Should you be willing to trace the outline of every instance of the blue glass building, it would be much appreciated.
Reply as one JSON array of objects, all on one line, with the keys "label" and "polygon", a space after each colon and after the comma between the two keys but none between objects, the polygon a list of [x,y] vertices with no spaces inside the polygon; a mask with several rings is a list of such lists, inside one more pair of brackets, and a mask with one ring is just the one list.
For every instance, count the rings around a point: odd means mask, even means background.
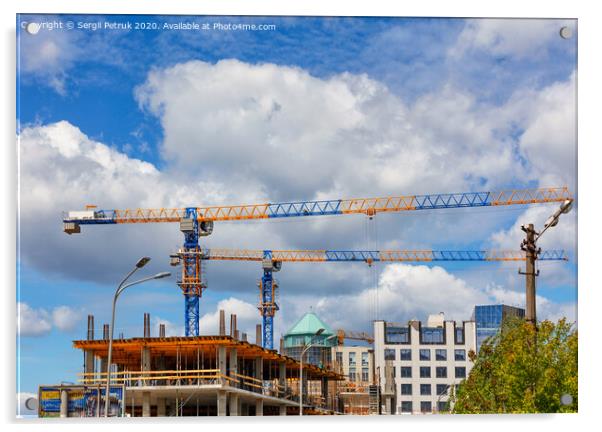
[{"label": "blue glass building", "polygon": [[487,338],[496,334],[501,327],[503,321],[508,317],[515,316],[524,318],[525,314],[525,310],[524,309],[501,304],[497,305],[483,305],[475,306],[474,313],[474,320],[476,324],[476,341],[477,353],[480,349],[481,345]]}]

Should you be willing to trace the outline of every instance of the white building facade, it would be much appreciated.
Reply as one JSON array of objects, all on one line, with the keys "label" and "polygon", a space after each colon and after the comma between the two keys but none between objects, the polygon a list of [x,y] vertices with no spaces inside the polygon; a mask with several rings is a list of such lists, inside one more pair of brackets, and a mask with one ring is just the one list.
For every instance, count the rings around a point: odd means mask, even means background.
[{"label": "white building facade", "polygon": [[410,321],[406,324],[387,322],[380,320],[374,322],[374,359],[375,373],[379,382],[384,402],[382,409],[383,414],[411,414],[445,412],[447,408],[451,386],[455,386],[468,376],[472,366],[468,353],[476,350],[476,334],[474,321],[464,321],[460,323],[445,320],[443,313],[430,316],[426,325],[419,321]]}]

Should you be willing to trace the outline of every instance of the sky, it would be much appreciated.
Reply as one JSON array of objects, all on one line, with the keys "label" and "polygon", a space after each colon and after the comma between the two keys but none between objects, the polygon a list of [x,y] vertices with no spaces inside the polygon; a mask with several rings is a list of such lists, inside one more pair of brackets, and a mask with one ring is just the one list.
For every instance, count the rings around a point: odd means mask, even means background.
[{"label": "sky", "polygon": [[[62,232],[62,212],[94,204],[106,209],[176,207],[416,194],[503,190],[515,188],[567,186],[576,196],[576,142],[577,27],[572,20],[369,18],[20,15],[17,21],[19,178],[18,307],[18,393],[36,393],[37,385],[76,381],[84,356],[72,348],[71,341],[85,337],[87,314],[94,314],[96,335],[109,320],[113,289],[141,255],[153,258],[139,275],[169,270],[168,258],[184,241],[176,224],[83,226],[81,234],[69,236]],[[333,328],[370,331],[373,318],[401,322],[443,311],[449,319],[468,320],[475,304],[505,303],[524,307],[524,276],[518,275],[519,264],[455,263],[436,265],[330,263],[308,264],[286,263],[276,276],[280,284],[275,330],[276,339],[304,313],[311,309]],[[201,239],[203,247],[277,249],[518,249],[523,235],[519,225],[529,222],[540,228],[557,204],[526,207],[440,210],[377,215],[373,220],[357,215],[281,220],[216,223],[213,234]],[[251,262],[208,262],[205,268],[208,287],[201,300],[201,334],[215,334],[219,308],[238,315],[239,327],[254,337],[261,266]],[[566,249],[569,263],[539,263],[538,318],[576,320],[577,274],[576,240],[578,205],[538,243],[544,249]],[[173,278],[133,287],[120,298],[115,332],[134,337],[142,334],[143,312],[149,312],[155,335],[159,323],[166,323],[168,335],[183,334],[183,298]],[[273,25],[269,30],[227,30],[235,24]],[[197,23],[202,30],[162,29],[181,24]],[[572,29],[572,38],[562,39],[558,32],[563,25]],[[24,30],[28,23],[44,23],[34,35]]]}]

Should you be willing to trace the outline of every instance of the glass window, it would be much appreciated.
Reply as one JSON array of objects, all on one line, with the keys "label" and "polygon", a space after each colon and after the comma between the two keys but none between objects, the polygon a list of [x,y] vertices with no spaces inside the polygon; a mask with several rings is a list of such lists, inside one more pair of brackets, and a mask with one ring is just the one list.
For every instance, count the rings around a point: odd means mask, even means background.
[{"label": "glass window", "polygon": [[450,385],[444,384],[437,384],[436,387],[437,396],[439,396],[447,393],[449,386]]},{"label": "glass window", "polygon": [[447,359],[447,350],[445,349],[436,349],[436,360],[439,361],[446,361]]},{"label": "glass window", "polygon": [[431,376],[431,368],[429,367],[420,367],[420,377],[423,378],[430,378]]},{"label": "glass window", "polygon": [[357,381],[356,380],[356,368],[354,367],[350,367],[349,370],[349,380],[353,382]]},{"label": "glass window", "polygon": [[387,360],[395,360],[395,350],[393,349],[385,349],[384,356],[386,361]]},{"label": "glass window", "polygon": [[465,378],[466,376],[466,367],[455,367],[455,377],[458,378]]},{"label": "glass window", "polygon": [[400,360],[411,360],[411,349],[400,349]]},{"label": "glass window", "polygon": [[412,384],[401,384],[400,394],[403,395],[412,395]]},{"label": "glass window", "polygon": [[464,327],[463,325],[460,327],[456,327],[455,330],[455,344],[459,344],[462,345],[465,343],[464,338]]},{"label": "glass window", "polygon": [[336,362],[340,365],[342,364],[343,360],[343,353],[341,352],[336,352]]},{"label": "glass window", "polygon": [[466,351],[463,349],[456,349],[454,352],[455,357],[455,361],[465,361],[466,359]]},{"label": "glass window", "polygon": [[363,352],[362,351],[361,356],[362,367],[366,367],[369,365],[369,361],[368,352]]},{"label": "glass window", "polygon": [[400,366],[400,377],[405,378],[411,378],[412,376],[412,368],[410,367],[406,367],[402,366],[401,368]]},{"label": "glass window", "polygon": [[448,402],[446,401],[438,401],[437,403],[438,407],[438,411],[440,412],[444,412],[448,411]]},{"label": "glass window", "polygon": [[356,353],[354,352],[349,352],[349,366],[355,366],[356,364]]},{"label": "glass window", "polygon": [[405,326],[401,327],[395,326],[390,326],[386,325],[385,328],[385,343],[390,344],[410,344],[410,331],[409,327]]},{"label": "glass window", "polygon": [[420,395],[431,395],[431,385],[429,384],[420,384]]},{"label": "glass window", "polygon": [[431,412],[432,410],[432,406],[430,401],[421,401],[421,412],[424,413]]},{"label": "glass window", "polygon": [[368,368],[362,368],[362,381],[367,382],[369,379],[369,372]]},{"label": "glass window", "polygon": [[436,327],[424,327],[420,329],[420,342],[423,344],[445,344],[445,335],[444,328]]},{"label": "glass window", "polygon": [[404,413],[411,413],[412,411],[412,401],[402,401],[401,404],[401,412]]},{"label": "glass window", "polygon": [[436,367],[436,377],[439,378],[447,378],[447,367]]},{"label": "glass window", "polygon": [[420,349],[419,352],[419,357],[421,361],[429,361],[431,357],[430,356],[430,350],[428,349]]}]

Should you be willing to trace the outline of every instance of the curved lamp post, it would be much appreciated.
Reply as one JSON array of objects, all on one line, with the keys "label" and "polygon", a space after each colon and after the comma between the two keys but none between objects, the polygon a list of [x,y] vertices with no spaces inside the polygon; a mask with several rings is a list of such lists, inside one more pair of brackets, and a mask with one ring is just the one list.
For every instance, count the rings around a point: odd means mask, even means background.
[{"label": "curved lamp post", "polygon": [[[299,415],[302,416],[303,414],[303,357],[308,350],[312,347],[316,345],[313,341],[315,337],[320,335],[326,330],[323,328],[319,328],[316,332],[312,337],[309,344],[305,345],[301,353],[300,358],[300,376],[299,399]],[[325,341],[332,339],[336,337],[336,335],[332,335],[325,339]]]},{"label": "curved lamp post", "polygon": [[112,307],[112,316],[110,329],[108,353],[106,386],[105,393],[105,408],[104,416],[109,417],[110,385],[110,373],[112,358],[112,349],[114,329],[115,315],[116,303],[119,296],[124,290],[131,286],[152,280],[168,277],[172,274],[168,272],[163,272],[126,284],[125,283],[134,272],[143,267],[150,261],[150,257],[143,257],[137,262],[135,266],[120,283],[117,288],[114,295]]},{"label": "curved lamp post", "polygon": [[547,220],[544,224],[544,229],[539,233],[534,230],[534,224],[522,225],[520,229],[526,233],[526,237],[522,242],[520,246],[522,250],[526,252],[526,270],[523,274],[519,269],[519,273],[526,276],[526,305],[525,316],[526,320],[536,326],[536,294],[535,279],[539,272],[535,270],[535,261],[541,249],[537,247],[537,241],[543,234],[546,230],[557,225],[560,217],[563,214],[569,213],[573,204],[573,199],[567,199],[561,205]]}]

